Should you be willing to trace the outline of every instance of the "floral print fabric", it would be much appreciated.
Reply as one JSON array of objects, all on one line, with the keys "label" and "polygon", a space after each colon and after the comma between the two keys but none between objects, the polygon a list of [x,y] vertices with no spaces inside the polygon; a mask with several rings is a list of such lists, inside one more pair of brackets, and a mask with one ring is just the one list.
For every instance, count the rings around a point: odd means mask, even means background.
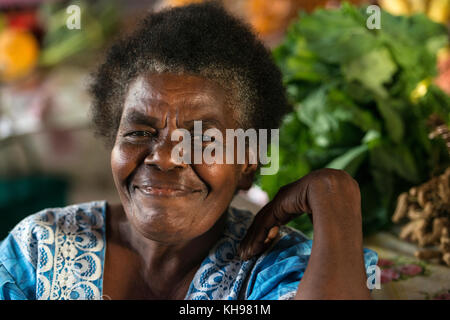
[{"label": "floral print fabric", "polygon": [[[0,245],[0,299],[35,299],[68,300],[85,299],[92,300],[103,299],[102,292],[103,269],[106,245],[105,228],[106,201],[97,201],[54,209],[47,209],[26,218],[16,226]],[[236,255],[237,249],[253,219],[252,213],[229,207],[227,214],[227,221],[223,235],[210,251],[193,278],[185,298],[191,300],[223,299],[228,300],[244,299],[255,300],[268,299],[273,300],[293,298],[307,265],[313,242],[298,231],[288,227],[281,227],[280,235],[267,251],[259,256],[246,261],[239,260]],[[364,255],[367,277],[377,262],[377,254],[372,250],[364,249]]]}]

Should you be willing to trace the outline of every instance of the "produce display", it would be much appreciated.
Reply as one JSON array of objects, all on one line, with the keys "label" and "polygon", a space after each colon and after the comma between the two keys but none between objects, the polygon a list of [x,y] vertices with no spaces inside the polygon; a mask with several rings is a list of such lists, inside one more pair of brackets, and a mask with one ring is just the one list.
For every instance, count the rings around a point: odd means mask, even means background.
[{"label": "produce display", "polygon": [[[447,126],[450,122],[450,102],[448,82],[450,57],[447,27],[450,9],[450,0],[383,0],[375,2],[382,7],[380,29],[368,29],[366,8],[345,3],[338,9],[320,9],[310,13],[301,13],[290,26],[282,42],[273,52],[274,59],[281,69],[292,111],[284,120],[280,133],[279,168],[277,175],[258,176],[258,183],[271,199],[280,187],[316,169],[327,167],[346,170],[358,181],[362,195],[363,225],[366,234],[391,226],[398,195],[441,174],[450,164],[444,134],[436,134],[434,139],[429,139],[430,129],[426,123],[432,114]],[[33,9],[0,12],[0,83],[19,82],[38,68],[45,70],[58,67],[68,61],[81,64],[96,61],[93,57],[118,30],[119,10],[117,1],[77,1],[82,13],[80,30],[67,29],[67,2],[46,2]],[[262,36],[280,32],[300,7],[310,12],[316,5],[332,7],[337,1],[267,0],[248,0],[240,7],[252,26]],[[311,236],[312,224],[305,215],[290,224]],[[166,0],[165,3],[175,6],[198,2],[203,0]],[[437,80],[437,57],[443,57],[439,66],[441,73]]]},{"label": "produce display", "polygon": [[19,81],[31,73],[37,67],[52,67],[83,54],[83,61],[89,61],[85,56],[101,48],[117,28],[118,18],[117,5],[116,1],[107,1],[103,0],[92,3],[85,1],[78,1],[77,4],[80,8],[80,29],[67,29],[67,21],[69,17],[67,10],[67,4],[63,2],[49,2],[42,4],[39,8],[5,11],[0,11],[0,82],[10,82]]},{"label": "produce display", "polygon": [[[438,51],[448,50],[448,34],[445,25],[434,22],[423,14],[407,16],[394,16],[384,11],[381,12],[381,29],[370,30],[366,26],[366,9],[344,4],[339,10],[318,10],[311,14],[301,13],[298,20],[290,26],[282,44],[274,50],[273,55],[283,74],[284,81],[293,110],[285,119],[280,132],[280,169],[277,175],[259,176],[259,184],[272,198],[280,187],[318,168],[327,167],[346,170],[358,181],[362,196],[363,227],[366,234],[392,226],[391,216],[395,209],[397,195],[441,173],[449,166],[450,160],[443,139],[429,139],[427,120],[432,113],[448,124],[450,111],[450,97],[434,84]],[[291,224],[304,231],[312,231],[312,226],[306,216],[302,216]]]},{"label": "produce display", "polygon": [[81,11],[80,23],[80,29],[70,29],[66,26],[68,17],[67,5],[63,3],[59,4],[50,2],[40,7],[40,15],[45,23],[45,35],[43,39],[43,49],[40,58],[40,64],[47,67],[56,65],[67,60],[69,58],[82,54],[85,61],[87,55],[91,52],[101,49],[102,45],[117,31],[118,21],[118,1],[112,1],[102,0],[97,2],[83,1],[76,2]]},{"label": "produce display", "polygon": [[[277,33],[283,32],[289,23],[296,15],[299,10],[303,10],[307,12],[311,12],[318,7],[334,7],[339,6],[339,2],[331,0],[279,0],[275,1],[269,0],[244,0],[246,15],[254,30],[263,38]],[[347,0],[347,2],[357,4],[362,2],[362,0]]]},{"label": "produce display", "polygon": [[450,167],[444,173],[417,187],[413,187],[407,192],[402,193],[399,197],[397,207],[392,219],[397,224],[406,218],[410,221],[402,228],[400,235],[401,239],[408,240],[417,243],[420,247],[435,246],[435,248],[421,250],[417,250],[415,254],[417,258],[426,260],[437,259],[450,266]]}]

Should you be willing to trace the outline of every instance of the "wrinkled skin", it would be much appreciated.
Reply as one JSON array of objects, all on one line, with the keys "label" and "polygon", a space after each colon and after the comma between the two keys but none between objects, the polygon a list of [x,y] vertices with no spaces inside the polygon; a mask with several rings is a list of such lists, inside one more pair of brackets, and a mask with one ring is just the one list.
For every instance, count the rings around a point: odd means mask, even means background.
[{"label": "wrinkled skin", "polygon": [[193,130],[193,120],[203,120],[203,130],[213,127],[219,129],[224,136],[226,128],[238,128],[234,115],[227,103],[227,92],[213,81],[193,76],[168,74],[141,76],[131,83],[126,97],[121,119],[111,157],[111,165],[114,180],[122,205],[110,206],[107,218],[107,242],[104,278],[104,294],[113,299],[183,299],[195,272],[222,232],[224,225],[224,214],[236,191],[240,189],[248,189],[252,183],[256,165],[242,164],[178,164],[171,156],[172,149],[179,141],[171,141],[171,134],[177,129]]},{"label": "wrinkled skin", "polygon": [[[194,76],[166,74],[140,76],[130,84],[111,157],[113,177],[121,200],[121,205],[109,206],[107,218],[107,242],[104,273],[103,295],[113,299],[183,299],[198,267],[223,231],[225,212],[236,191],[248,189],[253,181],[256,165],[244,164],[177,164],[171,157],[171,150],[177,142],[171,141],[171,134],[176,128],[192,129],[192,120],[202,120],[224,133],[227,128],[238,129],[236,116],[228,105],[225,90],[212,81]],[[311,173],[301,179],[282,188],[274,199],[259,212],[241,244],[239,254],[244,260],[265,250],[277,236],[278,227],[306,211],[314,221],[314,241],[310,260],[297,294],[296,299],[309,299],[370,298],[365,284],[365,274],[362,251],[360,196],[358,185],[347,173],[337,170],[323,169]]]},{"label": "wrinkled skin", "polygon": [[203,120],[204,130],[208,128],[205,121],[215,122],[216,127],[225,135],[225,128],[237,128],[237,124],[231,116],[226,103],[225,94],[222,89],[213,83],[200,78],[174,76],[165,74],[139,78],[131,84],[126,101],[111,160],[113,175],[122,203],[129,220],[144,237],[164,243],[188,240],[205,233],[210,229],[226,209],[237,189],[248,188],[254,169],[248,177],[241,171],[246,170],[242,165],[222,164],[200,164],[196,165],[178,164],[171,158],[171,151],[178,141],[171,141],[171,133],[178,128],[192,130],[194,120]]}]

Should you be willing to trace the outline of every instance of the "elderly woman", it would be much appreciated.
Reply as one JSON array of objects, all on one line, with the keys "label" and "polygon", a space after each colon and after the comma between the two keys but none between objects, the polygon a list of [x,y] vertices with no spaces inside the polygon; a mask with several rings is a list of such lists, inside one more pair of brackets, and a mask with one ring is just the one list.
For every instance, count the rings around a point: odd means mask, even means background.
[{"label": "elderly woman", "polygon": [[[371,298],[367,283],[370,267],[376,264],[377,254],[362,247],[360,195],[357,183],[345,172],[328,169],[316,171],[282,188],[273,200],[254,217],[251,213],[229,207],[235,192],[250,188],[258,165],[247,160],[243,163],[191,163],[174,161],[172,150],[177,142],[170,138],[175,130],[184,129],[191,133],[195,121],[202,121],[203,129],[214,128],[224,133],[226,129],[275,129],[288,108],[279,71],[265,48],[243,23],[228,14],[218,5],[210,2],[151,13],[135,32],[114,45],[96,74],[92,85],[94,125],[111,147],[111,164],[113,176],[121,203],[116,205],[100,201],[44,210],[26,218],[15,227],[0,246],[0,298],[5,299],[309,299]],[[302,233],[283,225],[303,212],[314,220],[314,241],[309,240]],[[213,142],[201,137],[202,147]]]}]

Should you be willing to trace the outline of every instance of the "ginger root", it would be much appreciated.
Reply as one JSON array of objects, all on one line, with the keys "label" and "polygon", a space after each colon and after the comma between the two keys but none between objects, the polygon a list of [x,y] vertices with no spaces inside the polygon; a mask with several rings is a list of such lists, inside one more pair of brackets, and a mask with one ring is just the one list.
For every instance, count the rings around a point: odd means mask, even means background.
[{"label": "ginger root", "polygon": [[423,249],[415,252],[416,257],[423,260],[438,259],[450,267],[450,167],[445,172],[439,176],[435,177],[423,184],[412,188],[407,192],[402,193],[398,198],[397,207],[392,217],[393,223],[399,223],[405,220],[410,220],[407,224],[403,226],[399,236],[402,239],[413,242],[424,248],[430,246],[436,246],[438,249]]},{"label": "ginger root", "polygon": [[400,221],[405,217],[408,212],[408,194],[405,192],[398,197],[397,207],[392,218],[392,221],[396,223]]}]

